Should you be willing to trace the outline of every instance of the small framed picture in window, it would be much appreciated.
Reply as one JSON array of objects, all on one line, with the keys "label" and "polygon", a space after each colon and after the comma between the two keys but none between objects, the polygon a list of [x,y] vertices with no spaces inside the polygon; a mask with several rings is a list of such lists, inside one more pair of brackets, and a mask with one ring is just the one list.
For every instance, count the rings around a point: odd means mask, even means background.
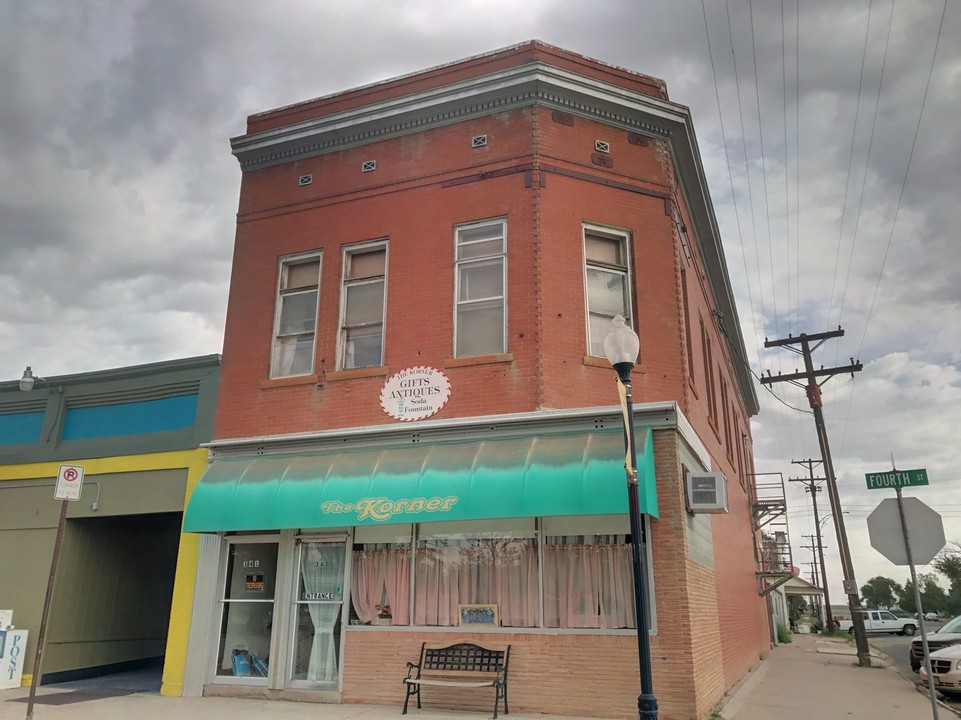
[{"label": "small framed picture in window", "polygon": [[498,614],[498,606],[495,604],[458,604],[458,622],[459,626],[486,626],[499,627]]}]

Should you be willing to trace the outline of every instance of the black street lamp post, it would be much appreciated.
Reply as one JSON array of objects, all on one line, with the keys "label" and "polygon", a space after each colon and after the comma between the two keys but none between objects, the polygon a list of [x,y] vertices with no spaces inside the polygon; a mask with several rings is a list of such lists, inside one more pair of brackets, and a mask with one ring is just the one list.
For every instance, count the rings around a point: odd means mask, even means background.
[{"label": "black street lamp post", "polygon": [[631,372],[635,365],[639,350],[639,337],[626,325],[624,317],[618,315],[612,321],[612,328],[604,339],[604,353],[617,373],[617,383],[624,424],[626,457],[625,462],[628,495],[633,566],[633,578],[641,692],[638,698],[639,720],[657,720],[658,714],[657,700],[653,690],[650,647],[647,618],[646,565],[641,546],[642,533],[635,440]]}]

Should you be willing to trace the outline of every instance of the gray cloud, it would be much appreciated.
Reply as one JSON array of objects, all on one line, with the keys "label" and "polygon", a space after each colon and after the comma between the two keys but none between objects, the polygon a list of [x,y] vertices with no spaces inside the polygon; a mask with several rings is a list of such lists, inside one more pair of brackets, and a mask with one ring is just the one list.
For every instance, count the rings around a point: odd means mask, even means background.
[{"label": "gray cloud", "polygon": [[[841,322],[848,335],[821,348],[816,361],[831,365],[859,353],[866,369],[853,380],[836,377],[824,388],[836,463],[854,523],[863,522],[863,504],[877,502],[860,491],[859,474],[894,451],[901,462],[927,465],[946,485],[924,497],[947,505],[961,490],[961,458],[955,440],[961,310],[961,251],[958,244],[961,131],[955,119],[961,93],[961,12],[951,4],[896,227],[891,232],[941,13],[937,3],[896,4],[870,161],[865,169],[890,4],[874,2],[863,84],[859,74],[869,2],[822,0],[786,3],[784,53],[780,3],[752,3],[741,0],[729,4],[734,52],[724,5],[706,3],[714,66],[706,42],[701,2],[611,0],[517,3],[512,0],[319,2],[95,1],[80,3],[9,3],[0,6],[0,341],[2,375],[14,379],[28,363],[47,375],[220,351],[240,174],[227,140],[244,132],[245,116],[534,38],[666,80],[673,99],[692,108],[753,368],[792,371],[796,357],[763,349],[763,337],[824,330]],[[818,455],[811,416],[786,408],[762,389],[762,414],[753,422],[759,471],[794,472],[789,460]],[[790,495],[797,542],[808,531],[807,498]],[[851,527],[856,561],[878,568],[861,529]],[[781,384],[777,395],[803,410],[803,392]],[[800,33],[799,85],[795,83],[795,29]],[[716,71],[725,133],[720,130],[714,80]],[[890,251],[878,286],[881,261],[890,237]],[[862,111],[854,134],[859,87]]]}]

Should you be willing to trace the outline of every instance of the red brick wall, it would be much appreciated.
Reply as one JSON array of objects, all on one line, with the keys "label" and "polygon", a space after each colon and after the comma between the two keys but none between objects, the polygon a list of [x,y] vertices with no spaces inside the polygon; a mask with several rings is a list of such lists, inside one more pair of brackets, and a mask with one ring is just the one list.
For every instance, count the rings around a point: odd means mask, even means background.
[{"label": "red brick wall", "polygon": [[[661,519],[652,524],[652,542],[660,634],[651,642],[657,695],[675,717],[701,716],[755,661],[768,642],[763,600],[757,596],[751,541],[750,509],[734,443],[725,442],[721,407],[717,424],[709,420],[698,315],[713,340],[717,395],[725,378],[742,433],[750,434],[745,409],[736,391],[733,368],[738,361],[712,318],[713,301],[692,229],[693,260],[684,258],[666,197],[681,203],[668,153],[659,141],[631,145],[624,130],[576,117],[573,127],[553,121],[551,110],[540,108],[506,112],[244,174],[242,185],[215,433],[217,440],[388,423],[377,399],[386,375],[416,364],[442,369],[452,382],[451,400],[434,419],[616,404],[611,369],[587,359],[582,242],[583,222],[606,225],[630,231],[641,360],[634,377],[635,403],[677,400],[720,470],[729,478],[731,514],[713,517],[715,568],[688,561],[677,440],[673,433],[655,433]],[[494,216],[508,218],[508,357],[485,363],[452,362],[453,226]],[[513,635],[522,648],[512,698],[518,710],[564,712],[571,692],[584,692],[556,669],[567,667],[605,685],[597,715],[614,715],[634,706],[636,693],[636,645],[627,636]],[[342,248],[350,243],[389,238],[385,368],[375,371],[335,373]],[[279,256],[323,249],[315,378],[269,381],[269,366]],[[402,697],[398,668],[416,654],[420,636],[401,633],[348,632],[345,699],[378,702]],[[593,164],[594,139],[610,142],[613,168]],[[689,313],[682,312],[680,273],[686,268]],[[688,366],[684,328],[690,324],[693,366]],[[487,133],[488,147],[471,149],[470,137]],[[359,172],[364,160],[377,160],[375,173]],[[314,184],[299,188],[296,178],[311,172]],[[514,168],[522,171],[494,177],[480,174]],[[602,671],[594,673],[577,664],[587,659]],[[644,193],[614,187],[619,182]],[[523,169],[533,166],[529,184]]]},{"label": "red brick wall", "polygon": [[[511,712],[636,719],[640,688],[636,635],[519,634],[501,633],[354,631],[348,630],[345,636],[343,701],[349,703],[368,703],[402,707],[406,689],[400,681],[406,676],[406,661],[418,662],[421,642],[440,643],[466,641],[489,647],[512,645],[508,678],[508,699]],[[692,678],[689,672],[674,674],[655,665],[653,680],[663,720],[689,720],[694,717],[691,696]],[[488,688],[471,690],[424,687],[422,697],[423,707],[492,712],[494,691]],[[661,655],[676,654],[676,648],[662,644],[669,633],[651,639],[652,652]]]}]

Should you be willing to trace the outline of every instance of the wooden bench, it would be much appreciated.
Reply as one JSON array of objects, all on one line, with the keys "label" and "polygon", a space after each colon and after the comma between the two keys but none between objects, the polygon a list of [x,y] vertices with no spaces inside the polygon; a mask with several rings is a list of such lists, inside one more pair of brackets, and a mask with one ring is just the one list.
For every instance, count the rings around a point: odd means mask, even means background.
[{"label": "wooden bench", "polygon": [[502,650],[490,649],[471,643],[463,642],[446,646],[428,645],[425,641],[422,645],[418,664],[407,662],[407,676],[404,681],[407,690],[402,714],[407,714],[410,696],[417,695],[417,707],[421,708],[421,686],[433,686],[471,688],[494,687],[495,695],[493,718],[497,719],[499,702],[503,697],[504,713],[508,715],[507,681],[510,645]]}]

